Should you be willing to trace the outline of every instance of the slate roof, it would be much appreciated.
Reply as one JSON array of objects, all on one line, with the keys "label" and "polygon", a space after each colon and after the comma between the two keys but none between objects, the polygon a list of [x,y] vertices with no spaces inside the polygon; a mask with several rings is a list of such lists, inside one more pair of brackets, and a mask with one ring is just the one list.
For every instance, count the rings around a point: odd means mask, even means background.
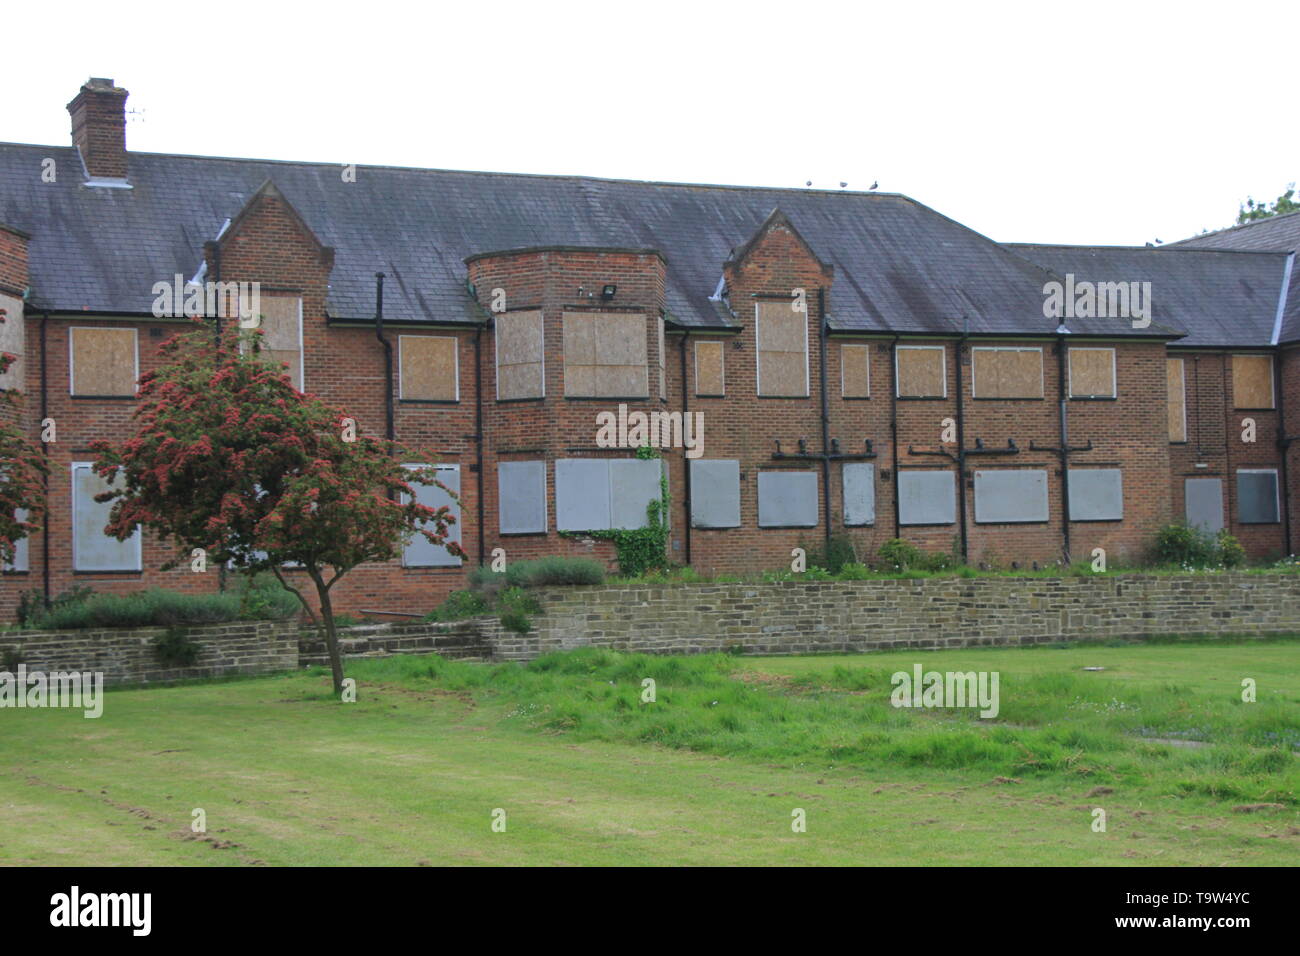
[{"label": "slate roof", "polygon": [[1047,245],[1012,243],[1006,247],[1061,275],[1072,273],[1078,281],[1151,282],[1152,323],[1176,329],[1185,336],[1169,344],[1179,346],[1228,347],[1266,346],[1272,343],[1288,256],[1275,252],[1245,252],[1164,247],[1126,247]]},{"label": "slate roof", "polygon": [[[373,315],[373,273],[386,271],[386,321],[472,321],[465,290],[465,257],[476,253],[548,245],[658,249],[667,261],[667,308],[672,320],[691,327],[715,327],[750,321],[748,303],[730,303],[737,319],[713,300],[723,262],[779,207],[835,273],[831,325],[842,330],[914,333],[1052,332],[1056,324],[1042,316],[1044,270],[988,239],[907,197],[891,194],[673,184],[583,178],[358,166],[355,183],[343,183],[340,165],[129,153],[131,190],[85,188],[78,156],[71,148],[0,143],[0,222],[31,232],[30,257],[34,306],[59,311],[147,313],[154,281],[196,274],[203,247],[269,178],[293,205],[323,243],[336,249],[328,305],[331,318],[369,320]],[[58,182],[42,183],[38,173],[45,156],[57,160]],[[1094,331],[1115,332],[1111,321]]]},{"label": "slate roof", "polygon": [[[1300,251],[1300,211],[1258,220],[1190,238],[1171,244],[1182,248],[1262,250],[1294,253]],[[1300,341],[1300,268],[1296,268],[1293,261],[1284,316],[1279,339],[1283,343]]]}]

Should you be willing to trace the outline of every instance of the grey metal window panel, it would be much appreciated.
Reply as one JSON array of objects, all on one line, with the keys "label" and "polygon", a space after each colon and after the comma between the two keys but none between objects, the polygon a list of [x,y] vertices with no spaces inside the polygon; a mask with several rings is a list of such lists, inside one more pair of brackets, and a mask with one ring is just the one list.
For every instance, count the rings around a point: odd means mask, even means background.
[{"label": "grey metal window panel", "polygon": [[[28,571],[29,537],[23,537],[14,542],[14,552],[13,561],[5,563],[3,569],[9,571]],[[26,521],[28,512],[21,508],[15,510],[14,515],[15,519],[20,522]]]},{"label": "grey metal window panel", "polygon": [[732,528],[740,526],[740,485],[738,460],[714,460],[696,459],[690,461],[691,491],[691,521],[695,528]]},{"label": "grey metal window panel", "polygon": [[[447,491],[436,485],[412,485],[417,503],[436,509],[445,506],[457,520],[448,530],[448,540],[460,543],[462,539],[461,514],[459,504],[448,492],[460,495],[460,473],[458,467],[437,466],[437,479],[446,487]],[[403,565],[407,567],[459,567],[463,561],[449,552],[444,545],[435,545],[421,535],[414,535],[404,550]],[[406,467],[415,469],[424,466],[411,466]]]},{"label": "grey metal window panel", "polygon": [[758,473],[758,523],[760,527],[815,527],[818,523],[818,488],[817,473],[810,471],[767,471]]},{"label": "grey metal window panel", "polygon": [[547,527],[546,464],[543,460],[498,462],[498,505],[500,534],[545,533]]},{"label": "grey metal window panel", "polygon": [[1278,477],[1276,471],[1237,470],[1237,483],[1238,519],[1240,523],[1276,523],[1280,520],[1278,505]]},{"label": "grey metal window panel", "polygon": [[842,466],[842,487],[844,503],[844,522],[846,526],[862,526],[873,525],[875,520],[875,465],[869,462],[844,462]]},{"label": "grey metal window panel", "polygon": [[1048,520],[1047,470],[1026,469],[976,470],[974,481],[975,522],[980,523],[1021,523],[1040,522]]},{"label": "grey metal window panel", "polygon": [[1119,520],[1123,518],[1122,473],[1120,469],[1069,469],[1070,521],[1090,521]]},{"label": "grey metal window panel", "polygon": [[609,459],[559,459],[555,464],[556,528],[562,531],[608,530],[611,524]]},{"label": "grey metal window panel", "polygon": [[648,526],[648,508],[651,502],[661,498],[660,478],[664,474],[660,459],[630,459],[626,460],[610,460],[609,465],[609,484],[611,527],[615,529],[634,529]]},{"label": "grey metal window panel", "polygon": [[924,470],[909,470],[898,472],[898,484],[900,525],[955,524],[956,515],[954,473],[950,471]]},{"label": "grey metal window panel", "polygon": [[1218,478],[1190,478],[1185,480],[1185,507],[1187,524],[1215,534],[1224,527],[1222,480]]},{"label": "grey metal window panel", "polygon": [[94,496],[108,490],[107,484],[92,471],[89,464],[74,464],[72,470],[73,496],[73,529],[74,569],[81,571],[141,571],[141,543],[139,529],[128,539],[120,541],[105,534],[104,529],[108,522],[113,502],[96,503]]}]

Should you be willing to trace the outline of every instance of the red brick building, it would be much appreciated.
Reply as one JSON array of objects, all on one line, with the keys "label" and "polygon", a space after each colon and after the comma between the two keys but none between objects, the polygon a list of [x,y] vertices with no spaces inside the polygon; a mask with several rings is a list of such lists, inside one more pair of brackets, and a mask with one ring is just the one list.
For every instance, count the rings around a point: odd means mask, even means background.
[{"label": "red brick building", "polygon": [[[349,410],[362,430],[430,451],[458,496],[459,537],[473,567],[502,547],[509,559],[588,552],[612,563],[613,547],[582,532],[640,525],[667,469],[671,560],[709,571],[788,567],[792,550],[846,535],[864,559],[894,536],[984,564],[1029,566],[1091,556],[1137,557],[1161,525],[1178,518],[1233,532],[1256,558],[1295,552],[1293,516],[1300,480],[1287,452],[1300,424],[1300,281],[1292,267],[1300,216],[1286,216],[1156,249],[1000,245],[901,195],[707,186],[144,154],[125,150],[125,90],[92,78],[71,102],[72,146],[0,145],[0,307],[8,310],[0,347],[21,357],[0,385],[24,392],[24,424],[34,438],[50,427],[49,520],[0,579],[0,615],[9,617],[22,590],[215,589],[217,574],[157,570],[171,550],[145,535],[124,544],[105,538],[89,443],[128,435],[137,376],[157,363],[157,345],[185,319],[157,315],[158,283],[257,283],[265,342],[299,386]],[[336,602],[346,609],[428,610],[468,571],[443,550],[415,544],[398,563],[357,569],[338,586]],[[601,435],[602,415],[634,421],[641,412],[669,432],[661,463],[635,460],[636,431],[618,448]],[[1052,283],[1069,290],[1069,315],[1046,314]]]}]

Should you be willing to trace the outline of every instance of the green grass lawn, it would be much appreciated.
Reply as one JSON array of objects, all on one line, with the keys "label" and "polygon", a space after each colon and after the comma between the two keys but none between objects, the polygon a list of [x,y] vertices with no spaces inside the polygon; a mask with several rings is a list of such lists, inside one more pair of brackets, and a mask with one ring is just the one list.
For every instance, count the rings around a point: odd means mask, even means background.
[{"label": "green grass lawn", "polygon": [[[410,656],[352,663],[361,698],[355,705],[335,702],[322,672],[110,693],[98,721],[68,710],[0,710],[0,863],[93,865],[500,864],[815,864],[1292,865],[1300,856],[1300,640],[914,652],[807,658],[651,657],[585,650],[520,665],[489,665]],[[969,712],[896,709],[889,705],[890,674],[919,662],[928,670],[998,671],[1002,704],[996,720],[980,720]],[[1241,679],[1258,682],[1258,703],[1241,702]],[[189,830],[193,808],[207,812],[206,835]],[[646,676],[656,681],[655,703],[640,701]],[[1093,810],[1107,812],[1107,832],[1092,832]],[[807,831],[791,832],[794,809],[806,813]],[[490,827],[496,808],[506,811],[505,833]]]}]

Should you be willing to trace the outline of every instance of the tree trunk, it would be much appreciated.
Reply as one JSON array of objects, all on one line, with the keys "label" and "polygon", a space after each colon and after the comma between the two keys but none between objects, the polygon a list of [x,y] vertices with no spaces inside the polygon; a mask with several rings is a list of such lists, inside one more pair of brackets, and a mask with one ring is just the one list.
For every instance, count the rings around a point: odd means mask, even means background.
[{"label": "tree trunk", "polygon": [[332,671],[334,691],[337,696],[342,693],[344,676],[343,667],[329,592],[329,587],[315,569],[309,568],[308,571],[317,589],[325,631],[327,648]]}]

